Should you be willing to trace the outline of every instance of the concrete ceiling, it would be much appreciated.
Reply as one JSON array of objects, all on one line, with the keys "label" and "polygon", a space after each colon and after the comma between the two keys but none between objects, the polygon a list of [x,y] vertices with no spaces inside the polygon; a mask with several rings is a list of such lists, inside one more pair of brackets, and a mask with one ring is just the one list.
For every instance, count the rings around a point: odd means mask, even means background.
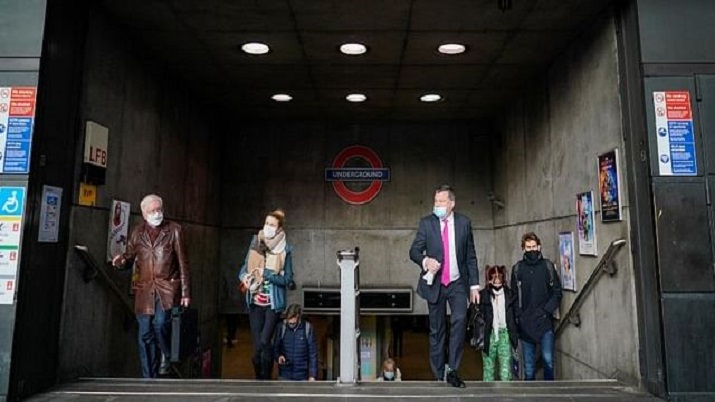
[{"label": "concrete ceiling", "polygon": [[[544,72],[551,62],[582,30],[607,9],[612,1],[596,0],[512,0],[511,10],[501,11],[496,0],[102,0],[105,9],[153,53],[199,90],[204,97],[238,118],[277,119],[488,119],[497,114],[534,79]],[[265,42],[272,50],[264,56],[247,55],[239,50],[240,45],[252,41]],[[338,51],[339,44],[360,41],[368,46],[368,52],[361,56],[345,56]],[[439,54],[436,49],[439,44],[456,42],[467,45],[467,53],[449,56]],[[345,101],[345,95],[354,92],[364,93],[369,99],[360,105]],[[440,93],[445,99],[435,103],[420,103],[419,96],[425,93]],[[273,93],[287,93],[293,96],[292,102],[278,103],[270,99]]]}]

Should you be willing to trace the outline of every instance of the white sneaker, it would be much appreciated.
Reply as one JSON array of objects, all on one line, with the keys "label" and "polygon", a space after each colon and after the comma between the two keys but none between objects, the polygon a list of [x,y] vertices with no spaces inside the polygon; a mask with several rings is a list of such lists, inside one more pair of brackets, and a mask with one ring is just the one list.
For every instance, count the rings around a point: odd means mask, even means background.
[{"label": "white sneaker", "polygon": [[161,354],[161,360],[159,369],[159,373],[160,375],[164,375],[169,374],[170,370],[171,364],[170,360],[162,353]]}]

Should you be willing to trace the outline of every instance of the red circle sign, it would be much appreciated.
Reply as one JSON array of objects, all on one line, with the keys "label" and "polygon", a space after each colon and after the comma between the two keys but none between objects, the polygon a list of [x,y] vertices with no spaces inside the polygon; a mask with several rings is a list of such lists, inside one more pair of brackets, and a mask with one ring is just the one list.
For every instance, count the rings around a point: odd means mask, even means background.
[{"label": "red circle sign", "polygon": [[[362,205],[367,203],[374,199],[380,192],[383,184],[381,180],[371,180],[369,185],[365,190],[359,191],[350,190],[343,181],[333,181],[333,187],[339,197],[346,202],[353,205]],[[337,154],[332,163],[332,168],[344,168],[347,161],[354,158],[361,158],[368,162],[372,169],[379,169],[383,168],[382,161],[372,149],[365,146],[358,145],[354,145],[345,148]]]}]

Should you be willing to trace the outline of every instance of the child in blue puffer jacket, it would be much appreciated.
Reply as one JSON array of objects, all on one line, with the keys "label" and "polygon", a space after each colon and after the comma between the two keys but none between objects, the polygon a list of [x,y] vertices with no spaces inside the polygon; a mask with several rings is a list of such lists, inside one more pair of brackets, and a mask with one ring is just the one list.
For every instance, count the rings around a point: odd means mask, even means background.
[{"label": "child in blue puffer jacket", "polygon": [[276,329],[274,345],[274,355],[279,366],[279,379],[294,381],[315,381],[318,369],[317,342],[312,326],[309,322],[302,320],[302,307],[298,304],[291,304],[286,311],[286,318]]}]

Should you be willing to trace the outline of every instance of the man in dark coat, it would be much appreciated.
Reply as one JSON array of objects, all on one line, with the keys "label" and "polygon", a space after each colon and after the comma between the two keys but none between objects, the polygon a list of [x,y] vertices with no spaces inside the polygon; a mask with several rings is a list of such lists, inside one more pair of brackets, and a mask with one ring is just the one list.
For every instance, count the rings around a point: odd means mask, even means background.
[{"label": "man in dark coat", "polygon": [[526,380],[534,380],[536,365],[536,347],[538,343],[541,347],[544,369],[544,380],[549,381],[554,380],[554,331],[553,314],[560,304],[562,296],[561,285],[553,263],[549,260],[542,257],[541,250],[541,241],[535,233],[531,232],[524,235],[521,242],[524,258],[512,267],[511,279],[510,283],[517,292],[518,304],[516,311],[516,318],[524,356],[524,371]]},{"label": "man in dark coat", "polygon": [[[471,222],[465,215],[453,212],[455,205],[455,192],[448,184],[435,189],[433,213],[421,219],[416,235],[409,252],[411,260],[419,266],[418,294],[428,302],[430,333],[429,337],[430,351],[430,366],[437,380],[444,379],[454,387],[465,387],[465,383],[457,375],[462,356],[467,324],[467,307],[469,302],[479,303],[479,282],[476,253]],[[451,315],[447,359],[445,359],[447,304],[449,304]]]},{"label": "man in dark coat", "polygon": [[318,367],[317,342],[312,326],[309,322],[302,320],[302,307],[298,304],[291,304],[286,311],[286,319],[276,328],[274,347],[274,354],[279,367],[279,379],[294,381],[316,381]]},{"label": "man in dark coat", "polygon": [[[139,329],[138,333],[139,353],[142,366],[142,374],[144,378],[155,378],[159,374],[168,374],[171,342],[171,311],[173,307],[180,304],[185,307],[190,306],[190,270],[181,227],[178,223],[164,221],[163,216],[163,201],[159,196],[151,194],[144,197],[140,205],[144,222],[133,229],[125,253],[115,256],[112,262],[115,267],[123,265],[133,259],[138,277],[135,286],[135,310]],[[157,347],[161,354],[161,366],[159,363]]]}]

